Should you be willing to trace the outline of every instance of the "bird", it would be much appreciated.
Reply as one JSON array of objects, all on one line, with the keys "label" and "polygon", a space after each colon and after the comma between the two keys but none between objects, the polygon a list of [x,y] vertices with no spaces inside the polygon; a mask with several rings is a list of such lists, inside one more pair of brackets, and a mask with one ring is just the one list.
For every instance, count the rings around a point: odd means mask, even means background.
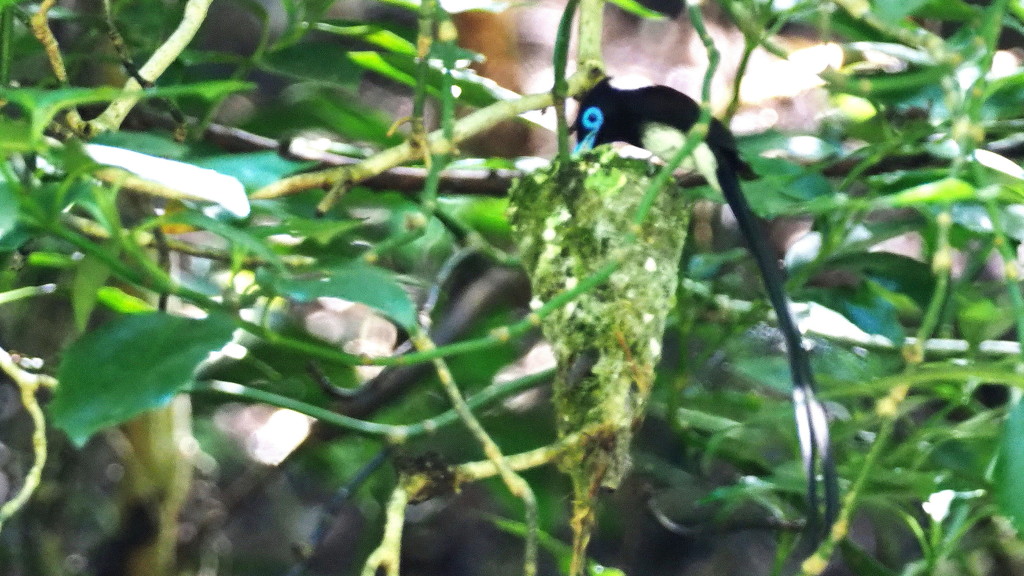
[{"label": "bird", "polygon": [[[738,226],[759,269],[768,298],[775,311],[788,356],[792,383],[792,396],[804,470],[808,480],[807,498],[810,510],[807,529],[816,541],[837,519],[839,504],[838,478],[831,450],[827,414],[816,393],[816,386],[808,352],[790,307],[790,301],[785,291],[785,273],[769,246],[762,223],[754,214],[741,189],[739,175],[749,173],[749,166],[741,159],[734,136],[724,124],[712,117],[705,139],[695,149],[685,164],[702,175],[712,187],[721,193],[735,216]],[[577,136],[576,154],[606,143],[623,142],[646,150],[666,161],[674,157],[681,148],[700,115],[700,106],[691,97],[668,86],[658,85],[630,89],[617,87],[611,77],[605,77],[580,98],[579,112],[572,128]]]}]

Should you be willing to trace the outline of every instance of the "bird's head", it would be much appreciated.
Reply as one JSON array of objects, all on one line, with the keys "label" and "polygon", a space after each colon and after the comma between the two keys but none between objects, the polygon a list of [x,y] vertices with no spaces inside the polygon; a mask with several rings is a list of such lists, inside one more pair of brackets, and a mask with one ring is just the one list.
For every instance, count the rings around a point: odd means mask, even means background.
[{"label": "bird's head", "polygon": [[635,113],[628,101],[629,93],[612,86],[610,78],[605,78],[580,99],[579,113],[572,127],[577,136],[577,145],[574,150],[575,153],[586,151],[598,145],[618,141],[629,143],[642,148],[639,126],[634,117]]}]

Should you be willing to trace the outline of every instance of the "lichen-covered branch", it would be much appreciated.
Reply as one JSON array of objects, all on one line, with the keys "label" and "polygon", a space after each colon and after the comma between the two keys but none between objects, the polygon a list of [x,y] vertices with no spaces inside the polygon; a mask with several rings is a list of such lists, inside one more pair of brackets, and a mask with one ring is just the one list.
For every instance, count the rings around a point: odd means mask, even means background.
[{"label": "lichen-covered branch", "polygon": [[[155,82],[179,56],[192,40],[205,19],[212,0],[187,0],[181,21],[175,30],[138,71],[139,76],[149,82]],[[135,78],[129,78],[124,85],[122,95],[117,98],[96,118],[85,122],[74,109],[68,111],[65,119],[71,129],[81,135],[88,137],[99,133],[118,129],[125,118],[141,97],[143,88]],[[33,34],[42,45],[55,76],[62,85],[68,84],[68,76],[59,45],[48,24],[48,13],[57,0],[44,0],[36,14],[31,19],[30,24]]]},{"label": "lichen-covered branch", "polygon": [[[150,82],[155,82],[178,57],[192,40],[205,19],[212,0],[188,0],[185,6],[182,19],[177,28],[138,70],[140,76]],[[124,84],[124,94],[114,101],[96,118],[88,122],[88,135],[118,129],[125,118],[141,97],[142,87],[133,77]]]},{"label": "lichen-covered branch", "polygon": [[0,368],[18,387],[22,403],[33,422],[32,446],[35,460],[27,475],[22,486],[15,496],[0,507],[0,530],[7,520],[23,507],[38,487],[47,456],[47,449],[45,416],[35,394],[41,387],[54,388],[57,383],[55,379],[46,375],[32,373],[23,369],[12,355],[4,349],[0,347]]},{"label": "lichen-covered branch", "polygon": [[409,501],[409,496],[404,486],[400,484],[394,490],[386,508],[386,514],[384,534],[379,545],[369,556],[361,572],[362,576],[376,576],[382,568],[387,576],[399,576],[401,549],[401,540],[406,508]]},{"label": "lichen-covered branch", "polygon": [[[480,444],[486,457],[497,469],[501,478],[511,493],[523,501],[526,511],[526,522],[527,526],[526,545],[524,556],[524,576],[533,576],[537,572],[538,536],[538,512],[536,496],[530,486],[507,462],[499,447],[489,435],[477,419],[461,394],[445,361],[441,358],[434,360],[434,365],[443,388],[459,417]],[[435,345],[423,331],[417,330],[411,336],[411,340],[417,349],[423,351],[433,349]]]}]

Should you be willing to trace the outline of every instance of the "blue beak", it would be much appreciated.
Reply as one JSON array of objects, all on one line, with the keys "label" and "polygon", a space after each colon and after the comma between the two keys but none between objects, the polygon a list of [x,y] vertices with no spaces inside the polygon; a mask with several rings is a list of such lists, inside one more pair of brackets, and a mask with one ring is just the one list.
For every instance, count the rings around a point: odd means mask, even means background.
[{"label": "blue beak", "polygon": [[596,128],[589,131],[584,138],[579,141],[573,150],[573,154],[577,154],[591,150],[594,146],[598,130]]}]

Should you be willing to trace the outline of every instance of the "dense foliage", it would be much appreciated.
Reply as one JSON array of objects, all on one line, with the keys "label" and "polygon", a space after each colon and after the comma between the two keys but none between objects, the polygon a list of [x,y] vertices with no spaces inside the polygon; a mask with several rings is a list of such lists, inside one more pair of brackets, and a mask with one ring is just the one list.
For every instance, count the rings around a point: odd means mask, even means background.
[{"label": "dense foliage", "polygon": [[[541,573],[568,571],[573,533],[587,523],[569,512],[569,482],[555,464],[569,450],[615,440],[565,432],[550,400],[551,358],[535,329],[545,316],[571,312],[576,302],[602,293],[614,261],[590,278],[566,278],[564,290],[543,303],[531,298],[508,219],[507,192],[514,178],[570,158],[563,102],[593,84],[593,69],[616,74],[611,33],[602,47],[601,0],[571,1],[544,50],[545,93],[524,96],[498,85],[462,39],[537,6],[465,6],[397,0],[340,7],[326,0],[161,2],[41,3],[0,0],[0,370],[0,574],[239,574],[397,572],[399,556],[407,573],[514,574],[534,570],[528,550],[539,542]],[[1024,50],[1024,4],[1016,0],[728,1],[688,8],[690,18],[670,19],[628,0],[613,1],[619,31],[686,29],[698,71],[715,90],[703,104],[741,125],[745,108],[782,109],[788,101],[742,103],[743,88],[768,61],[813,67],[816,108],[798,131],[771,124],[740,135],[740,150],[755,174],[743,186],[757,213],[799,238],[780,245],[828,410],[844,498],[839,525],[816,550],[798,540],[805,518],[805,486],[789,397],[787,364],[747,253],[706,209],[722,202],[709,187],[682,176],[693,201],[691,230],[656,367],[643,429],[636,430],[629,473],[615,494],[595,492],[596,526],[590,559],[634,574],[695,573],[1017,574],[1024,569],[1018,530],[1024,528],[1024,407],[1020,402],[1024,310],[1018,250],[1024,235]],[[548,158],[520,157],[528,132],[518,114],[554,107],[561,118],[539,134]],[[725,61],[701,49],[704,18]],[[566,53],[578,44],[577,73],[566,76]]]}]

